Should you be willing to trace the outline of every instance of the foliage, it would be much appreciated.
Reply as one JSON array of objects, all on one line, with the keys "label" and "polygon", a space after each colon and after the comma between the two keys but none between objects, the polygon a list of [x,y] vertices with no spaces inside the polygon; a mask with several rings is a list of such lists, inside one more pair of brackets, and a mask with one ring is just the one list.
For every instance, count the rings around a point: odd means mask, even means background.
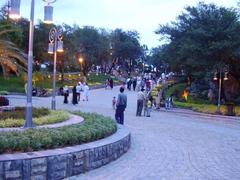
[{"label": "foliage", "polygon": [[[11,76],[6,79],[2,77],[0,77],[1,86],[0,87],[0,91],[15,92],[25,93],[24,86],[24,82],[26,81],[26,77],[24,76],[17,77],[13,76]],[[46,73],[34,72],[33,75],[33,86],[34,86],[41,89],[47,89],[50,91],[52,88],[52,76]],[[83,77],[78,75],[80,74],[66,74],[64,79],[66,80],[62,81],[60,80],[62,79],[57,76],[57,78],[56,84],[57,88],[58,88],[64,85],[72,86],[77,84],[82,78]],[[104,84],[106,79],[112,77],[108,74],[99,74],[97,75],[93,73],[91,73],[87,75],[87,81],[90,86],[101,85],[104,81]],[[116,83],[118,79],[113,78]]]},{"label": "foliage", "polygon": [[10,93],[7,91],[0,91],[0,95],[8,95]]},{"label": "foliage", "polygon": [[223,64],[231,66],[231,73],[236,77],[240,77],[239,68],[240,70],[239,60],[240,56],[239,52],[240,42],[240,36],[238,32],[240,29],[239,14],[237,10],[223,7],[219,7],[213,4],[206,4],[201,2],[195,7],[186,7],[184,12],[180,15],[178,17],[176,21],[166,25],[161,25],[159,29],[155,32],[164,38],[168,43],[160,47],[159,51],[156,52],[158,61],[163,60],[170,65],[172,70],[180,72],[183,70],[188,74],[193,74],[204,75],[206,72],[213,71],[216,64]]},{"label": "foliage", "polygon": [[[51,124],[56,123],[62,122],[66,120],[70,117],[68,113],[64,111],[50,111],[44,115],[43,115],[38,112],[44,112],[42,111],[46,108],[43,108],[36,111],[36,108],[34,113],[33,111],[33,120],[34,124],[39,125]],[[8,112],[3,112],[2,115],[3,113],[3,118],[0,121],[0,128],[21,127],[24,125],[25,121],[25,119],[20,117],[16,113],[20,111],[18,111],[15,112],[15,114],[13,110],[12,113]],[[25,112],[24,114],[22,110],[21,112],[20,110],[21,115],[25,115]],[[9,113],[6,115],[4,115],[5,113]]]},{"label": "foliage", "polygon": [[[217,108],[217,106],[212,104],[201,104],[197,103],[185,102],[174,101],[174,105],[176,105],[178,107],[184,108],[191,109],[198,112],[212,114],[216,114]],[[220,108],[220,109],[223,114],[223,115],[227,115],[228,111],[227,113],[227,107],[226,105],[222,105]],[[234,106],[235,111],[235,115],[238,116],[240,116],[240,106],[236,106],[235,108]]]},{"label": "foliage", "polygon": [[16,45],[9,41],[1,38],[1,35],[5,34],[9,31],[7,30],[2,30],[4,26],[0,26],[0,65],[2,69],[4,77],[5,77],[11,72],[13,72],[19,75],[20,71],[26,71],[26,57],[22,51],[16,47]]},{"label": "foliage", "polygon": [[9,105],[9,101],[6,97],[2,96],[0,96],[0,106],[8,106]]},{"label": "foliage", "polygon": [[185,90],[187,85],[185,84],[187,83],[178,83],[180,84],[176,84],[172,86],[167,89],[166,89],[164,94],[165,98],[169,97],[172,93],[173,94],[175,98],[179,99],[177,100],[181,99],[181,95],[182,96],[184,90]]},{"label": "foliage", "polygon": [[116,132],[117,128],[116,122],[114,122],[111,118],[107,118],[100,115],[94,114],[88,114],[76,112],[75,114],[80,115],[85,119],[84,123],[82,124],[67,126],[59,128],[53,129],[49,129],[45,128],[41,129],[31,129],[23,131],[12,132],[8,132],[0,133],[0,152],[2,153],[6,152],[23,151],[35,151],[43,149],[48,149],[60,147],[69,146],[85,143],[104,138]]},{"label": "foliage", "polygon": [[23,78],[14,76],[9,76],[8,78],[0,77],[0,83],[1,81],[0,90],[1,91],[15,92],[19,92],[23,93],[24,91],[24,83]]},{"label": "foliage", "polygon": [[[2,113],[0,119],[0,120],[13,119],[24,119],[25,117],[25,112],[26,108],[24,107],[16,107],[14,111],[7,111]],[[33,108],[33,118],[37,118],[51,114],[50,113],[50,111],[46,108]]]}]

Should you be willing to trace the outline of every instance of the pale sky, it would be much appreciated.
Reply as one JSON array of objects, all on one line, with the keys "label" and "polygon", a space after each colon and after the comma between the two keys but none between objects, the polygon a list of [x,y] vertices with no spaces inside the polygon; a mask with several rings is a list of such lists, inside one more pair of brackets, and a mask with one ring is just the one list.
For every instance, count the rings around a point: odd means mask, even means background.
[{"label": "pale sky", "polygon": [[[153,33],[159,26],[159,24],[165,24],[171,21],[174,21],[177,16],[182,12],[185,6],[190,5],[195,6],[200,0],[58,0],[53,4],[54,8],[54,22],[57,24],[65,23],[70,25],[77,24],[80,26],[85,26],[87,25],[102,28],[110,29],[121,28],[124,30],[137,30],[140,34],[142,44],[146,44],[149,48],[157,46],[160,44],[158,36]],[[215,3],[215,4],[227,7],[237,7],[238,0],[202,0],[207,3]],[[35,19],[40,19],[43,20],[43,12],[44,2],[41,0],[35,0]],[[24,17],[29,18],[30,14],[30,0],[21,0],[21,15]],[[7,0],[0,0],[0,6],[7,2]],[[37,23],[37,20],[34,22]]]}]

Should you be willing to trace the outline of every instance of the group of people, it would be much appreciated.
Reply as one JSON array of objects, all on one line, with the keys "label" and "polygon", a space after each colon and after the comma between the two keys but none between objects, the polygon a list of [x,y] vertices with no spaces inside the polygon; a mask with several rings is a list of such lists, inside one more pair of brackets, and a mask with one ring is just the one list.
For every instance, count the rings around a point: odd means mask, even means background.
[{"label": "group of people", "polygon": [[140,116],[142,115],[142,111],[144,111],[144,116],[149,117],[150,117],[151,108],[152,108],[153,99],[151,95],[151,92],[149,91],[145,91],[145,89],[143,88],[138,92],[137,97],[137,109],[136,116]]},{"label": "group of people", "polygon": [[[133,78],[128,78],[124,84],[120,87],[120,92],[118,95],[117,100],[115,96],[114,98],[113,96],[112,104],[113,108],[116,109],[115,113],[115,117],[116,121],[120,124],[124,124],[124,113],[125,109],[127,106],[127,97],[124,93],[125,87],[126,84],[128,90],[131,91],[131,89],[138,91],[137,96],[137,107],[136,116],[142,116],[150,117],[151,112],[153,107],[154,107],[159,110],[163,101],[163,89],[158,89],[157,96],[156,98],[153,98],[152,94],[152,90],[155,86],[157,83],[156,79],[147,77],[147,78],[143,77],[143,78],[139,77],[135,77]],[[165,102],[165,109],[169,109],[173,107],[173,97],[172,93],[169,97],[164,100]]]},{"label": "group of people", "polygon": [[[81,83],[80,81],[77,85],[72,88],[72,104],[75,105],[79,103],[77,102],[80,102],[82,96],[83,101],[88,101],[89,97],[89,87],[87,83],[85,82]],[[68,86],[64,86],[63,91],[64,100],[64,104],[68,104],[69,90]]]},{"label": "group of people", "polygon": [[141,91],[142,87],[143,89],[145,86],[147,91],[151,90],[154,85],[155,84],[156,84],[154,77],[153,79],[149,78],[145,78],[145,77],[143,78],[139,76],[138,77],[128,78],[127,78],[126,82],[127,88],[130,92],[133,88],[133,91]]}]

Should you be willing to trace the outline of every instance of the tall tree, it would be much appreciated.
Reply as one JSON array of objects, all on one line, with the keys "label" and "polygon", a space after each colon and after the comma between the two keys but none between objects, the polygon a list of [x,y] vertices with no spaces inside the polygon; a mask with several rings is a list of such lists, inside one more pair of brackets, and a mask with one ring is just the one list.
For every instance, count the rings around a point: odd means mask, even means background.
[{"label": "tall tree", "polygon": [[[12,32],[16,30],[14,29],[12,29],[7,26],[0,25],[0,64],[3,74],[4,77],[7,77],[8,74],[12,72],[16,74],[17,76],[22,71],[26,71],[26,67],[27,63],[26,60],[26,56],[15,44],[8,40],[6,34]],[[4,34],[4,38],[3,36]]]},{"label": "tall tree", "polygon": [[240,30],[239,15],[235,9],[220,7],[213,4],[206,4],[201,2],[195,7],[191,7],[189,6],[185,8],[185,12],[178,16],[177,20],[169,24],[160,26],[156,33],[167,39],[169,43],[162,49],[161,57],[162,56],[168,57],[165,60],[169,61],[171,65],[182,65],[178,68],[183,68],[189,73],[201,72],[202,73],[212,71],[215,64],[223,64],[230,65],[232,68],[231,72],[236,76],[240,78],[239,67],[240,69],[239,57],[240,38],[239,31]]}]

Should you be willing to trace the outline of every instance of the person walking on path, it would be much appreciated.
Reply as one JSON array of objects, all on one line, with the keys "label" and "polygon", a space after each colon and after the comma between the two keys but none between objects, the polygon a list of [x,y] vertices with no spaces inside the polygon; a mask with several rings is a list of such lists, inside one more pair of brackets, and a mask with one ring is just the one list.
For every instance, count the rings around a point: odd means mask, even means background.
[{"label": "person walking on path", "polygon": [[123,125],[124,123],[124,112],[127,106],[127,97],[124,93],[124,88],[122,87],[120,87],[120,93],[118,95],[116,106],[115,118],[117,122],[118,123]]},{"label": "person walking on path", "polygon": [[144,87],[143,89],[142,87],[141,91],[138,92],[137,97],[137,109],[136,116],[141,116],[144,103],[145,99]]},{"label": "person walking on path", "polygon": [[158,91],[156,101],[156,109],[160,109],[161,105],[161,103],[163,96],[162,98],[163,94],[163,90],[162,89],[158,89]]},{"label": "person walking on path", "polygon": [[83,101],[86,101],[84,100],[88,101],[89,91],[89,87],[87,83],[85,83],[83,89],[83,94],[84,98],[83,96]]},{"label": "person walking on path", "polygon": [[68,104],[68,100],[69,92],[68,86],[64,86],[63,90],[64,100],[64,104]]},{"label": "person walking on path", "polygon": [[113,80],[114,79],[110,78],[109,83],[111,90],[113,89]]},{"label": "person walking on path", "polygon": [[72,90],[73,95],[72,96],[72,104],[74,105],[78,104],[77,95],[76,86],[74,86]]},{"label": "person walking on path", "polygon": [[137,79],[138,78],[134,77],[133,82],[133,90],[135,91],[137,84]]}]

